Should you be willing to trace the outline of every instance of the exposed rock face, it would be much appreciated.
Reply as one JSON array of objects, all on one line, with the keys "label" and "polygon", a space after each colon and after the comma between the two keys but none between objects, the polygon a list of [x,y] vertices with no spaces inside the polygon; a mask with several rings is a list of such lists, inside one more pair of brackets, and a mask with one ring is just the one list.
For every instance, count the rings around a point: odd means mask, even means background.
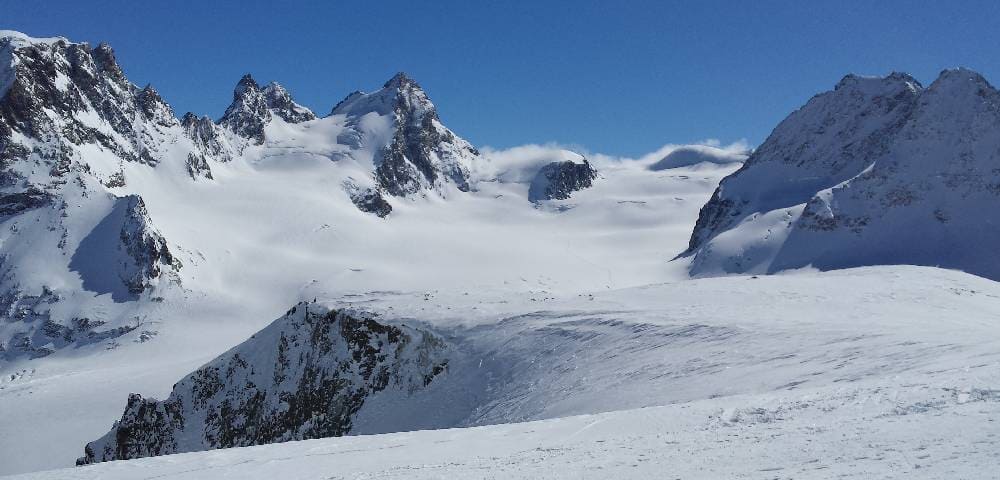
[{"label": "exposed rock face", "polygon": [[445,183],[450,183],[462,192],[470,189],[468,163],[479,157],[479,152],[464,140],[458,137],[440,122],[435,108],[419,85],[403,73],[399,73],[387,82],[382,89],[371,94],[353,93],[334,108],[331,115],[345,114],[350,122],[370,113],[392,116],[394,129],[392,137],[376,156],[375,176],[381,187],[390,194],[397,196],[405,196],[425,190],[436,190],[440,192]]},{"label": "exposed rock face", "polygon": [[288,123],[300,123],[306,121],[313,120],[317,118],[311,110],[294,102],[288,91],[282,86],[276,82],[272,82],[263,89],[265,101],[270,111],[275,115],[281,118]]},{"label": "exposed rock face", "polygon": [[374,214],[383,219],[391,213],[392,207],[379,190],[373,187],[363,188],[352,182],[345,182],[344,187],[345,191],[350,197],[352,201],[358,209],[364,212]]},{"label": "exposed rock face", "polygon": [[129,291],[134,294],[142,293],[164,274],[180,268],[180,264],[170,252],[163,237],[153,226],[142,198],[136,195],[130,195],[118,200],[124,210],[124,217],[120,231],[121,246],[131,261],[124,264],[119,274]]},{"label": "exposed rock face", "polygon": [[192,141],[198,151],[197,155],[213,159],[220,162],[227,162],[232,160],[233,148],[219,127],[208,116],[198,117],[189,111],[182,117],[181,124],[186,134]]},{"label": "exposed rock face", "polygon": [[155,89],[150,85],[146,85],[136,96],[137,102],[144,116],[149,120],[164,127],[175,126],[178,122],[171,107],[163,100]]},{"label": "exposed rock face", "polygon": [[202,178],[213,179],[212,171],[207,161],[204,156],[193,152],[188,154],[186,165],[188,173],[193,179]]},{"label": "exposed rock face", "polygon": [[49,204],[52,200],[51,195],[44,191],[30,186],[27,190],[19,192],[0,194],[0,217],[20,214],[24,211],[45,206]]},{"label": "exposed rock face", "polygon": [[130,394],[123,417],[107,435],[88,444],[77,464],[83,464],[209,449],[245,446],[344,435],[351,432],[353,418],[369,398],[379,395],[408,395],[427,386],[447,369],[447,347],[440,338],[428,332],[408,327],[383,324],[361,313],[328,310],[314,304],[300,303],[281,318],[243,343],[178,382],[167,400],[157,401]]},{"label": "exposed rock face", "polygon": [[232,102],[218,123],[239,136],[250,139],[259,144],[264,143],[264,125],[272,118],[265,98],[259,86],[250,74],[245,74],[240,80],[234,90]]},{"label": "exposed rock face", "polygon": [[250,74],[246,74],[239,81],[233,93],[233,101],[219,121],[220,125],[240,136],[249,139],[258,144],[262,144],[264,140],[264,126],[276,115],[289,123],[298,123],[317,118],[310,110],[294,102],[288,92],[280,85],[273,82],[262,90]]},{"label": "exposed rock face", "polygon": [[[95,144],[114,153],[125,161],[156,162],[156,157],[149,147],[151,136],[159,125],[170,123],[169,112],[151,87],[140,90],[126,80],[109,45],[103,44],[91,50],[87,44],[74,44],[62,39],[38,41],[14,34],[0,38],[0,63],[6,71],[1,75],[6,83],[0,103],[0,158],[12,159],[24,158],[31,150],[55,172],[67,172],[70,160],[68,151],[72,145]],[[13,136],[15,132],[26,138],[47,140],[44,144],[26,145],[16,142]],[[98,127],[85,119],[97,117],[106,125]],[[136,117],[150,122],[135,122]]]},{"label": "exposed rock face", "polygon": [[585,158],[580,164],[570,160],[550,163],[541,168],[529,186],[529,200],[533,202],[544,200],[564,200],[570,198],[572,193],[592,186],[593,180],[597,178],[597,173]]},{"label": "exposed rock face", "polygon": [[882,264],[940,265],[1000,279],[1000,259],[983,248],[1000,240],[1000,232],[975,212],[1000,207],[1000,94],[977,73],[960,69],[945,71],[926,89],[906,74],[893,74],[883,78],[845,77],[834,90],[817,96],[782,122],[739,171],[726,178],[702,210],[686,253],[695,255],[691,273],[734,272],[771,272],[810,265],[822,269]]}]

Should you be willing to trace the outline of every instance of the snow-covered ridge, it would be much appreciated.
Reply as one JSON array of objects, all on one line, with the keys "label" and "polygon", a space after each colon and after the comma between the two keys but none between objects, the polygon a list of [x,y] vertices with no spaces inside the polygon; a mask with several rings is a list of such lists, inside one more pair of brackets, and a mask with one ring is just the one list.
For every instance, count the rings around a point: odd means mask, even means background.
[{"label": "snow-covered ridge", "polygon": [[122,418],[108,434],[87,445],[78,463],[83,464],[218,448],[224,448],[345,435],[352,431],[352,422],[368,401],[381,400],[390,395],[404,398],[425,387],[448,369],[447,346],[443,340],[427,331],[380,323],[364,313],[333,311],[303,301],[271,325],[175,384],[170,396],[162,402],[131,394]]},{"label": "snow-covered ridge", "polygon": [[685,253],[694,256],[691,273],[771,272],[808,266],[825,269],[881,264],[918,264],[955,268],[991,278],[1000,278],[1000,260],[984,247],[1000,241],[1000,234],[980,212],[1000,207],[1000,183],[995,166],[1000,159],[1000,93],[979,74],[967,69],[945,70],[927,89],[907,74],[894,73],[884,77],[847,76],[831,91],[818,95],[781,123],[738,172],[723,180],[710,202],[703,208]]}]

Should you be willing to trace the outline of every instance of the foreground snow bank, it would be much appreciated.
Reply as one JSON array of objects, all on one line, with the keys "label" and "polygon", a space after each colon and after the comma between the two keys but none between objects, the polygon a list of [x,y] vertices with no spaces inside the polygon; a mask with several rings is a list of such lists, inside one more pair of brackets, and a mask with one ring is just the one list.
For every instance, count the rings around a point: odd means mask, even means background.
[{"label": "foreground snow bank", "polygon": [[125,479],[148,478],[197,479],[233,478],[254,479],[404,478],[408,479],[457,478],[553,479],[572,478],[902,478],[981,478],[996,467],[998,441],[995,420],[1000,414],[1000,390],[922,384],[920,378],[902,377],[890,383],[834,386],[791,393],[785,392],[707,400],[676,405],[496,426],[324,439],[151,458],[31,474],[14,479]]}]

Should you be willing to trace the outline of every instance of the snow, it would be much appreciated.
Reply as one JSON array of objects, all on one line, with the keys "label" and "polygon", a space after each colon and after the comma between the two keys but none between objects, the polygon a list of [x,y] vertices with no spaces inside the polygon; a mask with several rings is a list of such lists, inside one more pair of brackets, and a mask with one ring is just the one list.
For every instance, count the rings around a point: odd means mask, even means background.
[{"label": "snow", "polygon": [[966,69],[946,70],[926,89],[908,75],[896,73],[881,78],[845,77],[834,90],[818,95],[783,121],[748,160],[745,167],[724,181],[703,214],[688,253],[695,255],[691,273],[698,275],[729,273],[768,273],[811,266],[823,270],[882,264],[913,264],[953,268],[1000,280],[1000,264],[987,246],[1000,240],[986,212],[997,206],[995,170],[1000,142],[1000,94],[981,75]]},{"label": "snow", "polygon": [[[164,398],[175,381],[273,321],[299,300],[372,292],[491,291],[513,296],[543,290],[571,296],[583,291],[627,287],[684,276],[683,267],[667,262],[682,247],[694,217],[719,179],[735,167],[651,172],[633,160],[598,166],[605,179],[565,200],[537,209],[527,201],[527,184],[483,181],[475,192],[391,200],[395,209],[387,220],[357,210],[340,187],[342,178],[370,179],[370,165],[363,150],[346,150],[329,142],[345,129],[339,116],[294,125],[271,123],[267,128],[290,132],[260,147],[248,147],[245,156],[228,163],[213,163],[214,182],[191,182],[177,160],[164,159],[157,168],[125,163],[126,184],[118,195],[140,191],[153,222],[182,263],[180,288],[160,290],[163,302],[114,302],[110,294],[95,296],[68,267],[69,257],[53,256],[48,270],[35,270],[32,279],[79,292],[52,307],[53,317],[83,315],[120,325],[142,325],[126,337],[60,351],[43,359],[7,362],[1,373],[35,369],[33,374],[0,390],[0,410],[22,412],[16,417],[0,416],[0,430],[19,434],[0,438],[2,473],[66,466],[82,453],[82,445],[104,434],[120,413],[129,392]],[[92,202],[80,204],[90,215],[72,214],[68,252],[105,216],[105,207]],[[42,222],[30,234],[24,229],[34,221],[18,220],[24,234],[55,243],[59,240]],[[418,294],[409,308],[415,316],[426,304]],[[24,252],[9,251],[13,258],[33,258],[26,244]],[[150,341],[138,341],[142,331],[156,332]]]},{"label": "snow", "polygon": [[17,47],[25,46],[35,44],[44,44],[49,45],[60,42],[67,43],[71,43],[66,38],[58,36],[56,37],[32,37],[18,31],[10,30],[4,30],[0,29],[0,41],[9,40],[11,44]]},{"label": "snow", "polygon": [[[939,268],[888,266],[821,272],[795,257],[781,275],[690,278],[688,273],[770,272],[796,221],[813,209],[828,218],[852,200],[842,193],[884,171],[860,151],[868,139],[909,117],[884,99],[922,97],[918,113],[977,134],[991,131],[992,103],[967,96],[986,89],[970,72],[957,71],[926,91],[904,74],[874,80],[851,76],[782,123],[761,150],[775,160],[722,182],[721,191],[746,198],[749,209],[731,217],[694,258],[672,259],[686,247],[699,211],[722,180],[739,169],[746,145],[668,145],[639,159],[622,159],[545,144],[474,153],[460,137],[429,159],[436,167],[468,169],[470,192],[446,180],[388,200],[393,210],[385,219],[357,210],[345,189],[374,187],[373,171],[399,126],[393,110],[402,103],[429,115],[434,106],[412,81],[399,74],[373,94],[352,94],[327,117],[295,123],[265,117],[261,144],[211,125],[223,152],[206,153],[213,179],[192,179],[186,168],[188,155],[202,150],[179,126],[136,120],[136,138],[126,138],[91,108],[70,114],[81,124],[106,134],[126,152],[149,148],[152,164],[127,161],[96,143],[72,147],[72,159],[91,169],[54,182],[37,153],[12,167],[31,184],[57,184],[58,202],[0,219],[4,284],[26,296],[0,329],[3,342],[25,333],[49,343],[39,332],[48,320],[106,322],[102,329],[132,328],[129,334],[68,344],[42,343],[51,355],[0,359],[0,475],[67,467],[120,417],[129,392],[165,399],[176,381],[268,326],[300,300],[373,312],[386,322],[429,329],[455,347],[447,373],[413,396],[377,395],[358,412],[352,433],[370,435],[179,455],[32,474],[31,478],[241,477],[576,478],[610,478],[771,476],[868,478],[904,474],[934,478],[977,477],[996,464],[1000,286],[981,277]],[[136,300],[125,301],[89,259],[129,260],[96,248],[116,236],[102,224],[125,195],[141,195],[150,222],[183,266]],[[584,157],[599,171],[594,184],[564,200],[529,201],[528,186],[541,167],[555,161],[582,162]],[[947,149],[920,144],[903,154],[921,154],[915,178],[938,174],[926,166]],[[801,143],[803,130],[816,151],[799,166],[780,161]],[[970,103],[956,106],[934,101],[934,92],[961,92]],[[937,190],[933,198],[958,213],[956,190]],[[969,155],[999,151],[995,144],[973,141]],[[11,138],[30,147],[53,146],[15,132]],[[444,138],[451,133],[434,117],[430,127]],[[56,129],[70,121],[46,109]],[[908,134],[921,139],[929,132],[914,127]],[[104,187],[120,174],[125,183]]]},{"label": "snow", "polygon": [[796,478],[961,478],[980,477],[997,463],[996,415],[1000,413],[1000,353],[994,313],[1000,305],[1000,288],[995,283],[962,273],[922,267],[876,267],[834,272],[681,281],[593,294],[594,300],[543,295],[518,300],[503,293],[476,296],[457,311],[449,310],[463,294],[457,292],[423,301],[417,295],[372,295],[355,300],[400,308],[441,328],[451,325],[465,329],[473,342],[496,342],[497,352],[510,351],[521,363],[504,367],[516,384],[496,382],[485,417],[509,410],[523,413],[517,420],[546,420],[468,428],[347,437],[159,457],[32,474],[18,478],[217,478],[221,475],[243,478],[648,478],[668,474],[682,478],[789,476]]}]

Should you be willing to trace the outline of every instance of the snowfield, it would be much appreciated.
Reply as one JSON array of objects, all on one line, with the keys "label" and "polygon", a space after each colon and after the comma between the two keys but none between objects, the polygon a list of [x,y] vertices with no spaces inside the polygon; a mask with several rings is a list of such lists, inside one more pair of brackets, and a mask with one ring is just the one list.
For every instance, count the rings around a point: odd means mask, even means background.
[{"label": "snowfield", "polygon": [[[264,164],[231,177],[217,168],[217,185],[187,184],[159,186],[152,180],[142,187],[150,215],[164,236],[181,245],[183,288],[164,291],[165,301],[145,304],[135,313],[142,325],[133,336],[60,351],[42,359],[13,361],[0,366],[5,379],[0,384],[0,411],[19,413],[0,416],[0,431],[18,434],[0,436],[0,472],[9,473],[72,465],[86,443],[101,436],[120,415],[130,392],[163,399],[177,380],[269,324],[300,300],[395,296],[402,299],[393,309],[431,323],[420,313],[429,306],[424,294],[494,292],[491,303],[555,294],[576,300],[580,292],[626,287],[686,276],[683,266],[667,263],[683,247],[691,223],[719,180],[736,167],[705,165],[660,172],[647,171],[641,161],[597,166],[603,178],[568,201],[535,207],[527,201],[528,183],[483,183],[479,191],[442,201],[431,197],[396,207],[388,221],[357,211],[344,197],[316,194],[328,190],[324,169],[336,171],[338,164],[305,158],[275,170]],[[456,294],[454,309],[465,305],[486,310]],[[538,148],[536,155],[559,156],[552,148]],[[214,208],[172,208],[180,202]],[[483,322],[501,320],[505,309]],[[241,232],[233,235],[204,232]]]},{"label": "snowfield", "polygon": [[[592,300],[541,294],[510,303],[492,296],[475,296],[456,311],[460,299],[432,294],[427,298],[397,295],[353,299],[383,312],[423,304],[415,315],[448,332],[465,332],[464,343],[474,345],[468,364],[453,369],[448,381],[465,382],[507,371],[510,377],[490,382],[488,401],[463,425],[545,419],[527,423],[335,438],[158,457],[29,474],[20,478],[617,478],[987,478],[999,460],[1000,346],[994,314],[1000,306],[1000,285],[966,274],[922,267],[879,267],[821,273],[807,272],[765,277],[731,277],[677,282],[595,293]],[[522,361],[496,369],[493,364],[506,353]]]}]

